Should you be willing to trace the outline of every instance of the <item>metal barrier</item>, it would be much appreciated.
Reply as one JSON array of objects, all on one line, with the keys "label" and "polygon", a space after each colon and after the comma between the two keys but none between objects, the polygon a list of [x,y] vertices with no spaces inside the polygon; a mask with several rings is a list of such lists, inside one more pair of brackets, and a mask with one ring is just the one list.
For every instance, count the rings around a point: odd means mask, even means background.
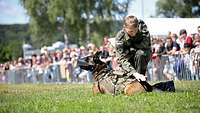
[{"label": "metal barrier", "polygon": [[5,79],[5,83],[13,84],[24,83],[45,83],[60,82],[61,78],[60,76],[60,72],[59,65],[50,65],[47,69],[43,69],[29,68],[23,68],[10,70],[6,71],[5,75],[7,78]]},{"label": "metal barrier", "polygon": [[18,84],[21,83],[52,83],[71,82],[80,82],[82,81],[87,82],[91,82],[91,74],[92,73],[88,72],[87,73],[79,68],[77,68],[73,69],[72,66],[64,64],[55,64],[57,63],[50,65],[46,69],[38,68],[24,68],[8,70],[3,74],[0,77],[5,79],[0,79],[0,83]]},{"label": "metal barrier", "polygon": [[[5,73],[1,73],[0,78],[0,83],[18,84],[21,83],[47,83],[68,82],[80,82],[79,78],[87,82],[91,82],[91,73],[89,72],[84,72],[84,70],[82,74],[80,68],[68,68],[71,66],[67,66],[64,64],[51,64],[47,69],[27,68],[16,69],[5,71]],[[174,56],[163,55],[154,59],[150,61],[147,67],[147,72],[148,80],[152,81],[169,80],[199,80],[200,78],[200,53],[195,53],[188,55],[189,54],[183,55],[178,54]],[[85,76],[85,80],[83,77],[81,76]],[[83,74],[87,74],[88,75],[83,75]]]},{"label": "metal barrier", "polygon": [[161,80],[199,80],[200,78],[200,53],[194,53],[192,54],[178,54],[173,56],[165,55],[158,57],[149,62],[147,71],[148,79],[149,80],[154,80],[152,81]]},{"label": "metal barrier", "polygon": [[191,65],[192,63],[191,68],[192,79],[195,80],[199,80],[200,78],[200,53],[193,53],[192,55],[191,53],[192,59],[191,63],[192,61]]}]

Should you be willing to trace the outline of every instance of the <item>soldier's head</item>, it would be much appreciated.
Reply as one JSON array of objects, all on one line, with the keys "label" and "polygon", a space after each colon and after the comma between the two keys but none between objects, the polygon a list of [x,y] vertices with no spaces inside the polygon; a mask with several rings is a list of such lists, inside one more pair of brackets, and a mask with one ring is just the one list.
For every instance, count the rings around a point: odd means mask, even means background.
[{"label": "soldier's head", "polygon": [[138,21],[137,17],[136,17],[132,15],[129,15],[125,17],[124,20],[124,26],[123,24],[124,29],[127,33],[128,35],[132,37],[135,36],[138,31]]}]

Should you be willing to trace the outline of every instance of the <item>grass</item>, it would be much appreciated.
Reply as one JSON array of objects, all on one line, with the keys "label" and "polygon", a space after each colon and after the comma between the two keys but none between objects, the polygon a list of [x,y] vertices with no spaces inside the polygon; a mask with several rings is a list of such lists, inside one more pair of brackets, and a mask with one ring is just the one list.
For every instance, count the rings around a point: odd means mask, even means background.
[{"label": "grass", "polygon": [[16,85],[0,84],[0,113],[200,113],[200,81],[182,81],[180,82],[175,82],[176,88],[177,89],[175,93],[162,92],[140,93],[133,95],[135,96],[131,96],[117,95],[119,96],[103,95],[102,94],[95,96],[92,95],[91,88],[92,84],[61,84],[63,85],[49,84],[45,85],[41,84],[26,84]]}]

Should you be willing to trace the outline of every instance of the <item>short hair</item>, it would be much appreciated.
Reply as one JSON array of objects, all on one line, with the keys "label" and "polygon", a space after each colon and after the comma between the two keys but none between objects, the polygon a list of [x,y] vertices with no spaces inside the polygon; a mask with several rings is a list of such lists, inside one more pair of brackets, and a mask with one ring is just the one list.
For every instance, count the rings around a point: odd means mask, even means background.
[{"label": "short hair", "polygon": [[181,29],[179,33],[180,33],[180,35],[184,34],[188,34],[187,33],[186,29]]},{"label": "short hair", "polygon": [[196,27],[199,28],[200,28],[200,26]]},{"label": "short hair", "polygon": [[137,17],[136,17],[132,15],[129,15],[124,18],[124,23],[125,27],[130,26],[132,26],[136,28],[138,25],[138,21]]}]

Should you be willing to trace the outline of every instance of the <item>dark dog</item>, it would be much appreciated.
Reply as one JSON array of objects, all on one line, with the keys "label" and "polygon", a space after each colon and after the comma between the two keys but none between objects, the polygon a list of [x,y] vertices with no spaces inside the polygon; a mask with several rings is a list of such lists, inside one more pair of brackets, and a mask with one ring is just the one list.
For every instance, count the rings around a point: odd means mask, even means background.
[{"label": "dark dog", "polygon": [[173,92],[175,91],[175,89],[173,81],[163,82],[158,83],[152,86],[147,82],[145,81],[137,81],[136,79],[132,78],[124,79],[124,77],[120,77],[112,72],[114,71],[112,70],[110,70],[107,65],[106,63],[102,62],[99,58],[100,52],[96,52],[96,54],[92,56],[88,56],[83,58],[79,60],[79,66],[83,69],[87,70],[92,71],[93,76],[95,83],[94,81],[93,88],[93,94],[102,93],[106,93],[114,95],[121,93],[125,94],[126,95],[133,95],[134,93],[141,92],[150,92],[154,90],[166,91]]}]

